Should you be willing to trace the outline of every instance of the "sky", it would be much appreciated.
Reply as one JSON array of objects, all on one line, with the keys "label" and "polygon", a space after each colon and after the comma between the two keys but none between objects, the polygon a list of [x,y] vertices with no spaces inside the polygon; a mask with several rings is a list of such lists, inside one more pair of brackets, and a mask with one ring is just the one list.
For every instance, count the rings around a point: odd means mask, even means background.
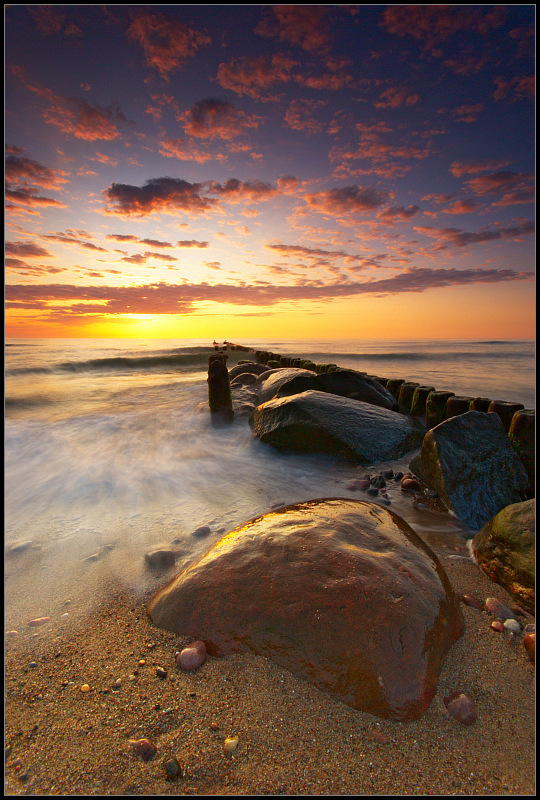
[{"label": "sky", "polygon": [[5,337],[190,337],[245,342],[265,338],[534,338],[535,5],[5,5]]}]

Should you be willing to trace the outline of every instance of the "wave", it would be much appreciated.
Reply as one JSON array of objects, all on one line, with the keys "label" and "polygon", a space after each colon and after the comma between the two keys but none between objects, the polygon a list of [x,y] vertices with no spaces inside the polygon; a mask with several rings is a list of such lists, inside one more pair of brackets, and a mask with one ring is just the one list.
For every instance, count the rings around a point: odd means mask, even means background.
[{"label": "wave", "polygon": [[78,361],[66,361],[49,367],[33,366],[14,368],[6,370],[6,374],[12,375],[35,374],[70,373],[92,372],[149,371],[206,367],[211,348],[194,348],[190,352],[182,351],[165,352],[156,355],[120,356],[100,358]]}]

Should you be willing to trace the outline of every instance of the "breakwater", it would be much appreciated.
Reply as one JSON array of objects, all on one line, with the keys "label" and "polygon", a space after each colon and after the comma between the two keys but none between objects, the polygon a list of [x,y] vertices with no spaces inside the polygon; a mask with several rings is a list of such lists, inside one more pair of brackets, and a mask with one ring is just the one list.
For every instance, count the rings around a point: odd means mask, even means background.
[{"label": "breakwater", "polygon": [[[363,372],[384,386],[397,400],[400,413],[423,418],[427,428],[431,429],[445,420],[472,410],[498,414],[512,445],[525,465],[533,487],[535,471],[535,409],[526,407],[521,403],[479,396],[460,395],[448,390],[437,390],[434,386],[422,384],[402,378],[389,378]],[[297,368],[310,370],[318,374],[344,369],[335,363],[317,363],[313,361],[265,350],[258,350],[249,346],[225,341],[222,346],[214,342],[214,348],[222,352],[227,350],[245,352],[251,355],[250,359],[271,369],[288,368]]]}]

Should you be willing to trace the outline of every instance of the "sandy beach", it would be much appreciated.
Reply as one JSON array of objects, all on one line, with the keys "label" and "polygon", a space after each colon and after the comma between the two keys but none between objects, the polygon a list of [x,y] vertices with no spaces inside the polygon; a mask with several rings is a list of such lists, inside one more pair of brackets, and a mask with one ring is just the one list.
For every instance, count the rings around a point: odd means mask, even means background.
[{"label": "sandy beach", "polygon": [[[133,597],[122,585],[111,583],[99,604],[84,612],[84,586],[68,600],[59,593],[50,607],[50,620],[39,627],[29,627],[37,600],[28,590],[28,616],[5,619],[6,640],[5,785],[6,794],[53,795],[205,794],[210,795],[385,795],[525,795],[534,794],[535,744],[534,668],[522,644],[523,636],[492,631],[490,614],[462,604],[466,632],[448,653],[434,701],[422,719],[407,723],[382,720],[345,705],[262,657],[243,655],[209,658],[197,672],[183,673],[175,665],[175,652],[190,641],[154,627],[145,614],[145,596]],[[435,548],[458,595],[467,593],[482,601],[493,596],[515,607],[513,600],[469,559],[465,542],[461,554],[443,544]],[[448,714],[443,698],[459,688],[476,704],[477,721],[466,727]],[[129,739],[149,739],[158,750],[147,762],[134,752]],[[170,780],[164,764],[176,757],[182,775]],[[238,736],[237,750],[226,755],[224,739]],[[520,618],[523,625],[535,621],[527,613]],[[158,666],[167,672],[164,678],[156,673]]]}]

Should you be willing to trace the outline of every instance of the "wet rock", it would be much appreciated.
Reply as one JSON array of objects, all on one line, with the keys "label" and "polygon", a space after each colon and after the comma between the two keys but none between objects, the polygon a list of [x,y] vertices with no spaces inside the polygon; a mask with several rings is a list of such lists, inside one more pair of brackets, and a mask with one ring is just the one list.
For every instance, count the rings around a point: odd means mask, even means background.
[{"label": "wet rock", "polygon": [[207,655],[207,651],[205,643],[200,640],[194,642],[177,654],[176,661],[178,667],[185,671],[193,671],[199,668],[204,662]]},{"label": "wet rock", "polygon": [[475,608],[480,611],[484,610],[484,606],[481,601],[468,594],[461,595],[462,602],[466,605]]},{"label": "wet rock", "polygon": [[129,742],[135,754],[141,757],[145,762],[151,759],[157,751],[156,745],[146,738],[143,738],[138,740],[130,739]]},{"label": "wet rock", "polygon": [[464,693],[458,692],[454,692],[443,700],[449,713],[463,725],[471,725],[476,721],[477,717],[474,703]]},{"label": "wet rock", "polygon": [[153,623],[181,635],[198,635],[212,654],[219,655],[235,652],[252,652],[269,658],[357,709],[398,720],[419,718],[430,705],[447,650],[462,633],[462,620],[458,601],[437,558],[405,522],[386,508],[368,502],[330,498],[291,505],[253,519],[229,532],[190,568],[183,571],[152,598],[146,609]]},{"label": "wet rock", "polygon": [[518,621],[512,618],[510,618],[505,620],[503,624],[504,630],[514,634],[520,633],[521,627]]},{"label": "wet rock", "polygon": [[172,780],[182,777],[182,770],[180,764],[177,759],[173,757],[165,762],[164,765],[167,779]]},{"label": "wet rock", "polygon": [[258,376],[268,371],[268,366],[254,362],[244,362],[233,367],[228,371],[229,375],[230,383],[240,375],[251,374],[255,376]]},{"label": "wet rock", "polygon": [[18,555],[23,553],[27,551],[32,547],[33,543],[31,540],[20,540],[12,545],[9,549],[7,555]]},{"label": "wet rock", "polygon": [[45,617],[36,618],[28,622],[28,627],[33,627],[33,628],[42,626],[51,621],[49,616],[43,616]]},{"label": "wet rock", "polygon": [[444,504],[474,531],[478,531],[493,517],[506,506],[522,500],[522,494],[528,486],[528,476],[519,458],[509,442],[499,417],[495,414],[487,414],[476,411],[469,411],[442,422],[425,434],[420,454],[410,464],[411,471],[438,493]]},{"label": "wet rock", "polygon": [[224,750],[226,754],[231,754],[235,752],[238,746],[239,740],[238,736],[234,736],[228,737],[224,740]]},{"label": "wet rock", "polygon": [[192,537],[193,536],[197,538],[201,538],[205,537],[211,533],[211,528],[207,525],[197,527],[192,533]]},{"label": "wet rock", "polygon": [[401,481],[400,486],[401,490],[407,492],[419,492],[423,489],[420,484],[416,479],[404,477]]},{"label": "wet rock", "polygon": [[535,610],[535,499],[513,504],[504,508],[490,520],[474,538],[472,542],[472,547],[475,560],[486,574],[495,582],[504,587],[514,599],[520,603],[532,614]]},{"label": "wet rock", "polygon": [[260,376],[255,385],[259,398],[259,403],[264,403],[273,398],[282,386],[293,379],[302,378],[306,378],[310,380],[317,380],[317,375],[316,371],[299,368],[281,368],[270,370]]},{"label": "wet rock", "polygon": [[490,624],[491,629],[502,633],[504,630],[504,624],[502,620],[496,619],[497,620],[493,620]]},{"label": "wet rock", "polygon": [[144,557],[147,565],[154,569],[166,569],[175,565],[176,555],[173,550],[166,548],[156,548],[146,553]]},{"label": "wet rock", "polygon": [[499,619],[503,620],[511,618],[514,618],[514,614],[508,606],[496,598],[491,597],[486,599],[485,604],[485,609]]},{"label": "wet rock", "polygon": [[354,370],[339,369],[335,371],[321,374],[318,378],[318,383],[321,390],[333,394],[344,397],[348,397],[393,411],[398,412],[398,404],[394,396],[374,378]]},{"label": "wet rock", "polygon": [[524,636],[523,645],[531,662],[535,663],[535,633],[529,633]]},{"label": "wet rock", "polygon": [[364,463],[372,463],[401,457],[421,443],[424,430],[412,420],[395,412],[363,402],[316,391],[307,391],[290,397],[271,400],[259,406],[249,418],[250,427],[260,440],[282,450],[329,453]]}]

